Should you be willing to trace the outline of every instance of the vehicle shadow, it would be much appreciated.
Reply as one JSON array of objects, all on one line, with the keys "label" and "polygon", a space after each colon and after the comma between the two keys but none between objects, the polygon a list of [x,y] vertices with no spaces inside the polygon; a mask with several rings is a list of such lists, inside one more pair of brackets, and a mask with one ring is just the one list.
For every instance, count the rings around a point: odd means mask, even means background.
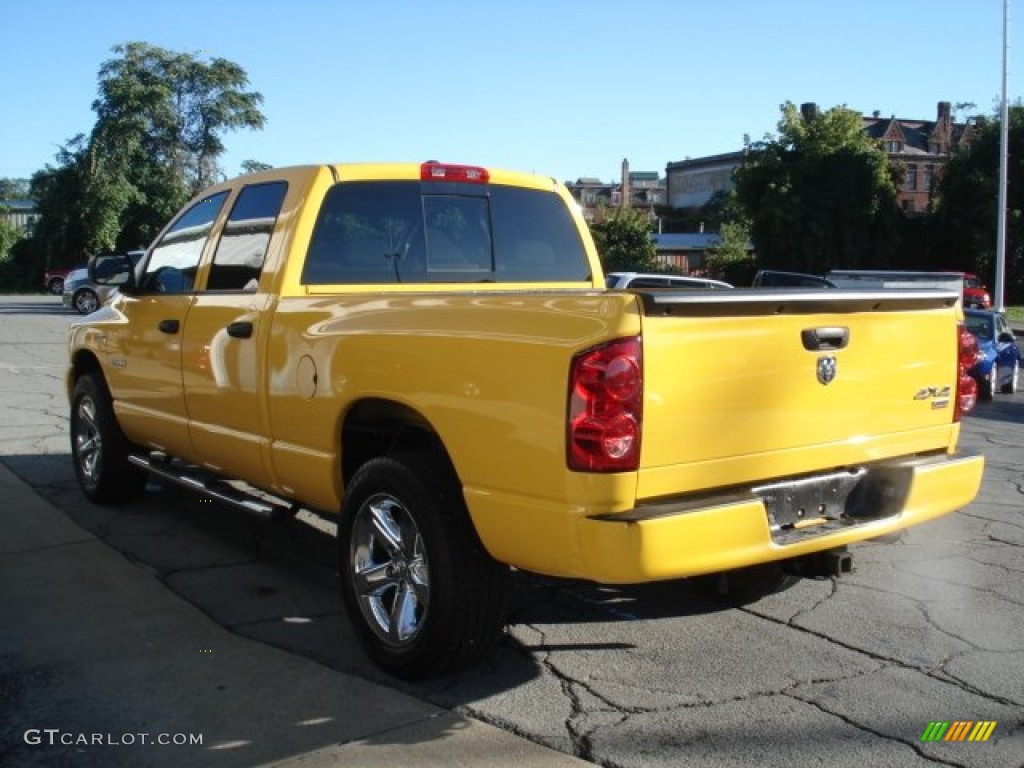
[{"label": "vehicle shadow", "polygon": [[117,506],[93,506],[80,494],[69,454],[4,456],[3,463],[73,521],[133,562],[141,564],[167,586],[230,631],[314,660],[331,668],[406,692],[446,708],[459,707],[518,688],[545,674],[551,654],[573,651],[599,652],[632,649],[632,644],[593,633],[580,640],[546,639],[547,628],[562,625],[612,624],[704,614],[727,608],[686,581],[613,587],[513,571],[508,631],[497,649],[478,667],[456,675],[415,683],[400,681],[381,672],[362,653],[348,623],[338,593],[334,529],[329,518],[304,512],[274,523],[210,501],[178,487],[151,483],[140,500]]},{"label": "vehicle shadow", "polygon": [[1020,392],[1012,395],[998,394],[994,396],[992,400],[985,402],[979,402],[975,407],[966,417],[966,419],[978,421],[989,421],[1016,424],[1024,424],[1024,393]]}]

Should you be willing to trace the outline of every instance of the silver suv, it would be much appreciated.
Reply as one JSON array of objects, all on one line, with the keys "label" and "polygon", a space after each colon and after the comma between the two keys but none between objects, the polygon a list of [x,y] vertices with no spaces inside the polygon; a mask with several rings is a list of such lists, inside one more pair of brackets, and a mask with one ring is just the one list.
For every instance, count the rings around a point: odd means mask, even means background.
[{"label": "silver suv", "polygon": [[[73,270],[65,277],[62,296],[62,303],[65,308],[72,308],[84,315],[94,312],[108,300],[118,288],[112,285],[101,285],[90,281],[87,268]],[[133,263],[137,263],[146,251],[139,250],[126,253]]]},{"label": "silver suv", "polygon": [[663,274],[648,274],[632,272],[613,272],[606,275],[606,288],[611,289],[620,289],[631,288],[635,289],[650,288],[704,289],[728,289],[734,287],[728,283],[708,278]]}]

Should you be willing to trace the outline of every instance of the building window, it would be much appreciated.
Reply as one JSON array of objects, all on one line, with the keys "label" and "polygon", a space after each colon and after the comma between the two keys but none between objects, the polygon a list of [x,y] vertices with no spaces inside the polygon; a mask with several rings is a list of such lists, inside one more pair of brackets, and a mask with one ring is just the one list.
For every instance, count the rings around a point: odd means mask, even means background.
[{"label": "building window", "polygon": [[903,149],[903,142],[897,141],[887,141],[886,146],[887,152],[892,153],[900,153]]},{"label": "building window", "polygon": [[929,165],[924,165],[922,168],[922,188],[928,191],[931,191],[933,182],[933,166]]},{"label": "building window", "polygon": [[910,191],[916,191],[918,188],[918,169],[916,164],[907,164],[906,185],[906,189]]}]

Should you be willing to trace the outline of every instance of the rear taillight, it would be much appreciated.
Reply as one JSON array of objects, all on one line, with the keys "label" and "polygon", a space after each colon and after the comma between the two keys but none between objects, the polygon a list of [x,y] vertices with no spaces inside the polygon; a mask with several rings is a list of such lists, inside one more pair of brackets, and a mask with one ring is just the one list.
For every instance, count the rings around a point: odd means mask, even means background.
[{"label": "rear taillight", "polygon": [[469,183],[487,183],[489,179],[489,173],[485,168],[473,166],[446,164],[434,162],[426,162],[421,165],[421,180],[428,181],[460,182]]},{"label": "rear taillight", "polygon": [[958,421],[976,405],[978,392],[977,383],[967,372],[976,364],[979,358],[979,351],[977,341],[974,335],[969,332],[964,324],[960,323],[957,327],[958,343],[958,376],[956,398],[953,418],[954,422]]},{"label": "rear taillight", "polygon": [[571,470],[595,472],[635,471],[639,465],[643,390],[641,343],[639,337],[618,340],[578,353],[572,360],[570,371],[567,436],[568,465]]}]

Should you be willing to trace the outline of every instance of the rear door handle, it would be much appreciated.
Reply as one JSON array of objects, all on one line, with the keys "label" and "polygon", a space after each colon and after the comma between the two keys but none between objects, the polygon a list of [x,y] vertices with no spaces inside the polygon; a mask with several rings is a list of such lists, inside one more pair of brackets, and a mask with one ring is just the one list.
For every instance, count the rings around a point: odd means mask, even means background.
[{"label": "rear door handle", "polygon": [[166,319],[159,322],[157,328],[162,332],[166,334],[174,334],[178,333],[180,326],[179,320],[173,319]]},{"label": "rear door handle", "polygon": [[849,342],[849,329],[845,327],[821,327],[804,329],[801,333],[801,337],[804,348],[809,351],[826,351],[837,350],[845,348]]},{"label": "rear door handle", "polygon": [[229,336],[234,338],[245,339],[251,338],[253,331],[253,326],[252,322],[246,321],[237,321],[229,324],[226,329]]}]

